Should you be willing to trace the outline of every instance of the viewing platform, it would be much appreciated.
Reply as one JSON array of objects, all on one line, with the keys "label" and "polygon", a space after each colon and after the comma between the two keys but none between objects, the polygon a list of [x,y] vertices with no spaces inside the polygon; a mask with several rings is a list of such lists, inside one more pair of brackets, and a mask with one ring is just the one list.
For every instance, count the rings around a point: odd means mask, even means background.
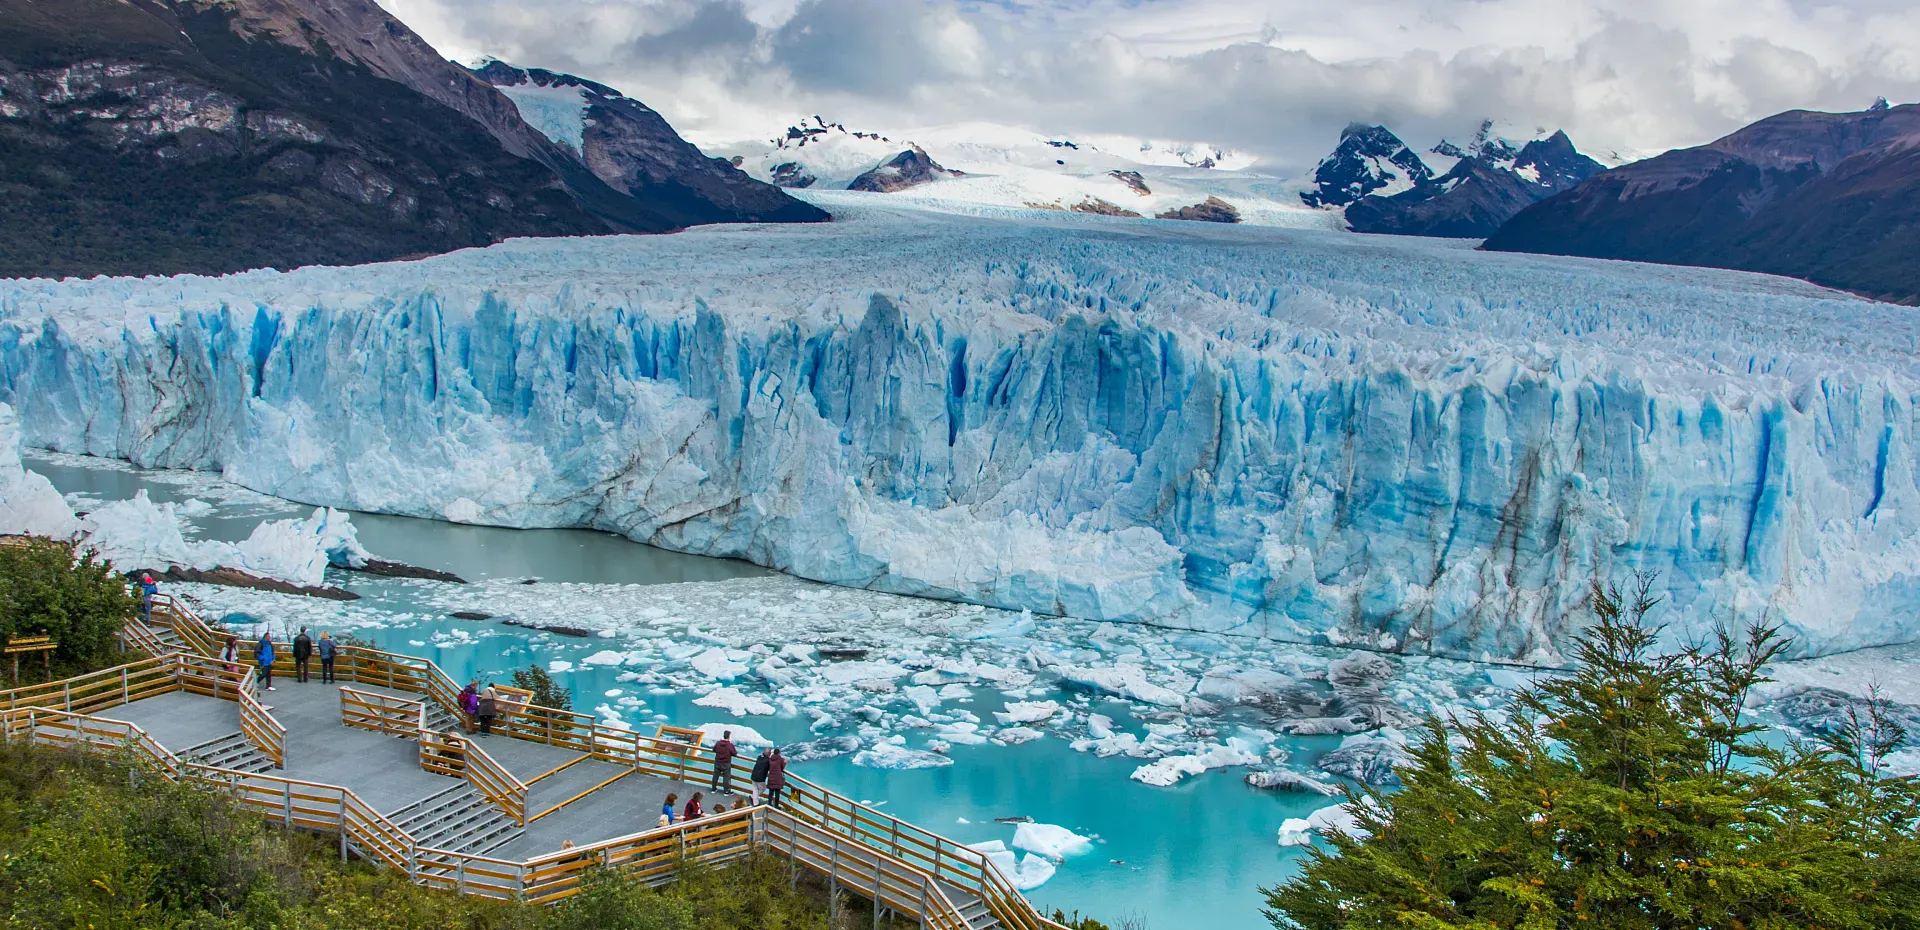
[{"label": "viewing platform", "polygon": [[789,774],[780,807],[746,806],[663,828],[656,825],[665,796],[707,792],[707,807],[737,804],[750,784],[750,759],[733,760],[733,795],[710,789],[715,759],[694,732],[664,727],[652,737],[605,724],[590,715],[526,704],[506,704],[490,735],[468,734],[456,707],[458,686],[430,661],[353,646],[339,649],[335,683],[321,684],[316,660],[309,682],[296,682],[290,656],[278,657],[272,693],[260,688],[252,664],[229,667],[212,658],[226,635],[164,595],[156,601],[152,623],[131,622],[123,634],[128,647],[154,657],[86,676],[0,692],[0,733],[70,750],[135,754],[165,777],[223,786],[246,808],[293,827],[339,835],[341,856],[357,856],[404,872],[418,884],[503,899],[549,904],[576,892],[591,868],[618,868],[656,885],[672,880],[684,862],[726,863],[763,850],[874,902],[876,923],[883,909],[940,930],[1057,930],[980,853]]}]

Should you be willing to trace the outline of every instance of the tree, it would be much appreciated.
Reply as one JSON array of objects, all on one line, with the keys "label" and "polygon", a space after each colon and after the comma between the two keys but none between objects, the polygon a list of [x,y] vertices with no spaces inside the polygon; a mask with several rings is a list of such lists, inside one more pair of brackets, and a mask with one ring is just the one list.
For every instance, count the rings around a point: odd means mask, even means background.
[{"label": "tree", "polygon": [[1760,625],[1673,653],[1659,652],[1660,628],[1649,623],[1651,578],[1629,593],[1593,586],[1595,624],[1578,639],[1574,672],[1524,690],[1504,719],[1480,712],[1461,722],[1429,718],[1398,793],[1348,790],[1362,837],[1331,836],[1332,853],[1316,849],[1300,875],[1267,892],[1267,916],[1277,927],[1316,930],[1387,927],[1421,930],[1713,928],[1760,930],[1920,927],[1920,788],[1913,779],[1887,778],[1882,761],[1905,739],[1876,695],[1841,733],[1818,744],[1768,744],[1742,710],[1765,665],[1787,648],[1776,629]]},{"label": "tree", "polygon": [[71,544],[34,538],[23,545],[0,546],[0,638],[40,635],[43,631],[59,644],[53,655],[55,675],[70,675],[106,667],[119,661],[116,647],[118,631],[138,610],[138,600],[131,594],[124,578],[90,553],[77,552]]},{"label": "tree", "polygon": [[512,672],[513,686],[531,692],[531,703],[538,706],[560,710],[570,710],[572,706],[572,690],[558,685],[547,671],[535,664],[523,669],[518,669]]}]

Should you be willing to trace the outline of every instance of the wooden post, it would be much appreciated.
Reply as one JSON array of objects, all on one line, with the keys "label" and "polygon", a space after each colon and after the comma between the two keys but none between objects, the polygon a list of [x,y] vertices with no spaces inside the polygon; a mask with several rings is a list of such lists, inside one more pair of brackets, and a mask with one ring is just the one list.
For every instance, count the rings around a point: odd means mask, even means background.
[{"label": "wooden post", "polygon": [[127,669],[123,666],[120,671],[122,697],[121,704],[128,704],[129,693]]},{"label": "wooden post", "polygon": [[832,843],[829,867],[829,923],[830,927],[837,911],[839,862],[840,852],[840,839],[836,837]]},{"label": "wooden post", "polygon": [[345,864],[348,860],[348,826],[346,812],[345,790],[342,790],[338,803],[339,849],[341,861]]},{"label": "wooden post", "polygon": [[283,781],[283,824],[289,830],[292,826],[292,798],[291,783]]}]

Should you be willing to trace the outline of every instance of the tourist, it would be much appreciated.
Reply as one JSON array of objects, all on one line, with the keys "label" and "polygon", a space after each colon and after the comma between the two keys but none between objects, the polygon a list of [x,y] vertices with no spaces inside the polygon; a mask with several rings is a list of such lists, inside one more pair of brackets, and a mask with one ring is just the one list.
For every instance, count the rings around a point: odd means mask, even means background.
[{"label": "tourist", "polygon": [[314,645],[307,632],[307,628],[303,626],[292,643],[292,652],[296,673],[296,682],[305,683],[309,681],[309,664]]},{"label": "tourist", "polygon": [[675,809],[678,798],[677,793],[669,793],[666,797],[662,808],[661,819],[661,826],[671,826],[675,821],[676,813]]},{"label": "tourist", "polygon": [[237,676],[240,672],[238,657],[238,639],[236,635],[229,634],[226,639],[225,645],[222,651],[221,659],[224,664],[224,669],[228,674]]},{"label": "tourist", "polygon": [[330,636],[329,632],[323,631],[317,644],[317,650],[321,663],[323,684],[335,683],[334,672],[334,663],[337,651],[337,644]]},{"label": "tourist", "polygon": [[142,572],[138,585],[141,590],[141,616],[142,622],[150,622],[153,601],[159,590],[157,584],[150,573]]},{"label": "tourist", "polygon": [[717,792],[733,793],[731,788],[733,773],[732,768],[737,752],[736,746],[731,740],[731,731],[723,731],[723,737],[715,743],[713,748],[714,760],[714,768],[710,787]]},{"label": "tourist", "polygon": [[490,735],[492,723],[497,711],[498,692],[490,682],[479,694],[478,699],[477,714],[480,726],[480,735]]},{"label": "tourist", "polygon": [[704,814],[702,802],[704,797],[704,793],[696,791],[689,799],[684,809],[683,820],[690,821],[701,818]]},{"label": "tourist", "polygon": [[457,698],[457,704],[463,715],[466,732],[471,733],[476,729],[479,706],[478,702],[479,686],[478,678],[474,678],[462,689]]},{"label": "tourist", "polygon": [[275,691],[272,682],[273,665],[276,655],[270,631],[263,631],[256,647],[256,660],[258,665],[260,682],[266,691]]},{"label": "tourist", "polygon": [[763,748],[761,754],[757,757],[750,774],[752,804],[758,807],[762,802],[770,770],[771,762],[770,749]]},{"label": "tourist", "polygon": [[780,800],[782,791],[786,785],[786,771],[787,761],[777,747],[771,751],[767,782],[770,804],[775,809],[780,809]]}]

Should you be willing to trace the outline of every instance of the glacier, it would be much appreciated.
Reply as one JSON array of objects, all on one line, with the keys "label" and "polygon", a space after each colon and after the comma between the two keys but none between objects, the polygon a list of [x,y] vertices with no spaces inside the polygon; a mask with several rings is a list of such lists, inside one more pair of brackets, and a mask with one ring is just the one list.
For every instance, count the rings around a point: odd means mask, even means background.
[{"label": "glacier", "polygon": [[819,227],[706,227],[671,236],[519,241],[412,262],[203,277],[0,282],[0,401],[14,405],[29,446],[216,472],[245,487],[313,505],[508,526],[597,528],[681,552],[741,558],[817,581],[1055,615],[1403,652],[1552,664],[1582,621],[1589,582],[1655,572],[1675,644],[1720,624],[1762,618],[1784,625],[1804,656],[1914,640],[1920,574],[1912,313],[1776,277],[1476,251],[1468,244],[1014,211],[943,212],[871,195],[818,193],[842,221]]}]

